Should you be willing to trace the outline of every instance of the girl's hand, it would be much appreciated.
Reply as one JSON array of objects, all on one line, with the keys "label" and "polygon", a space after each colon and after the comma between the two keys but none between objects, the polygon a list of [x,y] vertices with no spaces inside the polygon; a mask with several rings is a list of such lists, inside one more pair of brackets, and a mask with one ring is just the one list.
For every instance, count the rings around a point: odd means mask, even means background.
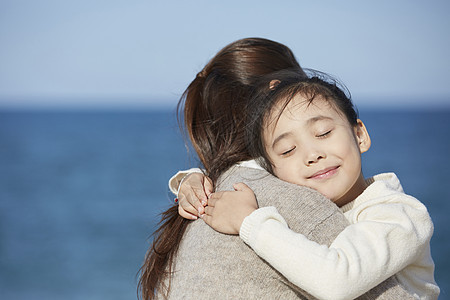
[{"label": "girl's hand", "polygon": [[190,173],[182,182],[179,190],[178,197],[178,201],[179,205],[178,209],[180,216],[181,216],[187,219],[197,219],[197,217],[204,213],[204,206],[206,206],[208,202],[208,198],[213,190],[213,186],[212,182],[208,177],[203,174],[199,173]]},{"label": "girl's hand", "polygon": [[205,208],[205,214],[201,216],[206,223],[214,229],[219,232],[227,234],[238,234],[244,218],[251,214],[255,210],[258,208],[255,195],[251,189],[244,183],[238,183],[233,186],[236,191],[230,191],[213,193],[208,200],[208,204]]}]

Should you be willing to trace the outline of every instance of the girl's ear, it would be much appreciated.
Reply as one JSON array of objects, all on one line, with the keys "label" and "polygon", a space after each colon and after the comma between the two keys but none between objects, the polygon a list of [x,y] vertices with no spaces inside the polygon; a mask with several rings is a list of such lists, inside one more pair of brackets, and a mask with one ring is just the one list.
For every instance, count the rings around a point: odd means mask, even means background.
[{"label": "girl's ear", "polygon": [[361,153],[368,151],[371,145],[371,140],[368,132],[363,122],[359,119],[357,120],[357,124],[355,127],[355,133],[359,148]]}]

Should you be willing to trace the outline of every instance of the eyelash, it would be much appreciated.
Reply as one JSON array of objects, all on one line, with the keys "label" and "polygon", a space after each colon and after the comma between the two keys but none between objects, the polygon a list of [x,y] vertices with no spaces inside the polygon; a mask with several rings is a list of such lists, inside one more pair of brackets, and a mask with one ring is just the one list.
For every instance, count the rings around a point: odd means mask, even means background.
[{"label": "eyelash", "polygon": [[285,156],[286,156],[290,154],[290,153],[296,149],[295,145],[293,148],[289,149],[289,150],[284,152],[280,155]]},{"label": "eyelash", "polygon": [[[296,147],[295,145],[294,147],[282,153],[281,152],[281,156],[287,156],[293,151],[297,148]],[[318,135],[317,134],[317,138],[324,138],[328,136],[330,133],[331,135],[332,130],[330,130],[322,134]]]},{"label": "eyelash", "polygon": [[330,130],[324,133],[316,136],[319,138],[324,138],[328,136],[331,132],[333,130]]}]

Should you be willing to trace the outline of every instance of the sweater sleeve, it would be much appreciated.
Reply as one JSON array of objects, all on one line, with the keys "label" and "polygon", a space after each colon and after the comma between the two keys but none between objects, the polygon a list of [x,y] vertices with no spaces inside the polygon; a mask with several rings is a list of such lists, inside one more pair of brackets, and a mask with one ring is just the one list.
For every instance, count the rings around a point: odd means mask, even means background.
[{"label": "sweater sleeve", "polygon": [[203,173],[201,169],[197,168],[191,168],[191,169],[179,171],[174,175],[170,178],[168,183],[170,191],[176,196],[178,196],[179,188],[184,178],[188,175],[192,173]]},{"label": "sweater sleeve", "polygon": [[366,207],[358,213],[358,223],[348,226],[340,233],[329,247],[309,240],[303,235],[290,230],[284,220],[274,207],[260,208],[245,219],[241,227],[240,237],[261,257],[267,261],[290,281],[314,296],[321,299],[352,299],[366,292],[402,269],[413,261],[422,252],[429,241],[432,233],[432,224],[426,209],[400,201]]}]

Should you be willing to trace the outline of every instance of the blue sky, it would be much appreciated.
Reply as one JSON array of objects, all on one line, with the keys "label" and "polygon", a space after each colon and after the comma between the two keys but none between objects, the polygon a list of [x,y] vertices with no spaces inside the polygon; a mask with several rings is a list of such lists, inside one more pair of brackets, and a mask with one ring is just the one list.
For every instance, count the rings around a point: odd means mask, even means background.
[{"label": "blue sky", "polygon": [[173,107],[184,89],[202,67],[220,48],[237,39],[253,36],[264,37],[286,44],[292,49],[302,66],[327,72],[340,78],[349,88],[357,105],[384,106],[450,106],[450,4],[446,1],[386,1],[309,1],[297,0],[277,1],[217,1],[211,0],[171,1],[117,0],[1,0],[0,5],[0,107],[74,106],[117,106],[121,107],[162,106]]}]

